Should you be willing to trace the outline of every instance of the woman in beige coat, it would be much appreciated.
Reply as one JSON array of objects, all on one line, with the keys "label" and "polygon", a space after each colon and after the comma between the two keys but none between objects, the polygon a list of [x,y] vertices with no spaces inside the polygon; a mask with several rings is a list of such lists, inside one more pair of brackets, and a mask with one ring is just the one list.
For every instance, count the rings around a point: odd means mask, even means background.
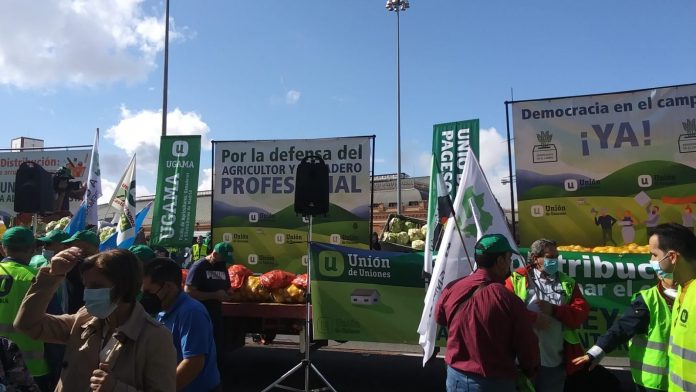
[{"label": "woman in beige coat", "polygon": [[172,392],[176,390],[176,353],[170,332],[147,314],[136,299],[142,280],[142,267],[133,254],[124,250],[111,250],[88,257],[78,266],[85,286],[84,296],[85,304],[76,314],[55,316],[45,313],[48,303],[68,272],[82,260],[80,248],[72,247],[55,255],[51,260],[50,266],[41,269],[34,283],[24,299],[14,323],[14,327],[34,339],[66,345],[63,367],[56,391],[78,392],[91,391],[157,391]]}]

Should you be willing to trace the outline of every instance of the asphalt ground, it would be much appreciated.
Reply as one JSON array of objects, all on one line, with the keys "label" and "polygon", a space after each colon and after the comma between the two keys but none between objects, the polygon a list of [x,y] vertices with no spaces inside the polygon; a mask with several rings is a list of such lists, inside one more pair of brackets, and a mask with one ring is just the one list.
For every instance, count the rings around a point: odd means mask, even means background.
[{"label": "asphalt ground", "polygon": [[[328,346],[310,352],[310,362],[337,391],[383,392],[400,391],[445,391],[445,378],[446,366],[442,357],[435,358],[423,368],[419,346],[351,342],[341,343],[331,341]],[[260,345],[247,338],[246,346],[226,354],[224,359],[223,380],[224,390],[232,392],[261,391],[269,386],[304,359],[304,354],[300,354],[297,337],[279,338],[272,345]],[[603,363],[621,382],[621,391],[633,391],[634,387],[629,373],[623,366],[628,362],[624,359],[607,358]],[[304,391],[305,385],[305,368],[300,368],[281,384]],[[309,386],[313,389],[326,386],[311,370]],[[605,387],[598,385],[592,387],[592,392],[610,391]],[[284,390],[276,388],[271,390],[278,391]]]}]

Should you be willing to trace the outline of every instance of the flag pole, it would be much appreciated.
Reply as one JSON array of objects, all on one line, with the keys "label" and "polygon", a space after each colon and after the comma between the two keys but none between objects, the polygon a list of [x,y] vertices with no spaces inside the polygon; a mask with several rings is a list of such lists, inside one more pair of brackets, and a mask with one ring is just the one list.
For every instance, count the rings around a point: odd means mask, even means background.
[{"label": "flag pole", "polygon": [[509,110],[508,105],[515,101],[505,101],[506,115],[507,137],[508,161],[510,185],[510,197],[511,207],[512,235],[514,240],[517,241],[516,231],[515,210],[514,190],[513,177],[512,165],[511,142],[510,127],[509,114]]},{"label": "flag pole", "polygon": [[169,0],[166,0],[165,23],[165,36],[164,59],[163,74],[164,72],[163,81],[163,100],[162,123],[162,136],[166,136],[167,132],[167,107],[168,85],[168,68],[169,46]]}]

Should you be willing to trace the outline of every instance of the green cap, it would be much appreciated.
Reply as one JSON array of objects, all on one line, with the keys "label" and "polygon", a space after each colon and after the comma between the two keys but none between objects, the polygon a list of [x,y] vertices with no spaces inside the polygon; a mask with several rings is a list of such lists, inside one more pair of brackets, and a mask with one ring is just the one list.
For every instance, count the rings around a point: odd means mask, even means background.
[{"label": "green cap", "polygon": [[229,243],[225,242],[220,242],[215,245],[213,251],[221,255],[224,259],[226,263],[232,263],[233,261],[233,248]]},{"label": "green cap", "polygon": [[68,239],[62,241],[63,244],[69,244],[75,241],[83,241],[88,243],[98,248],[100,244],[99,238],[96,233],[90,230],[81,230],[76,233]]},{"label": "green cap", "polygon": [[519,252],[514,249],[510,244],[508,240],[504,235],[500,234],[491,234],[482,236],[478,241],[475,246],[475,254],[479,255],[495,253],[501,253],[510,252],[519,255]]},{"label": "green cap", "polygon": [[146,263],[150,261],[155,258],[155,254],[152,248],[143,244],[136,245],[130,246],[128,250],[134,254],[141,262]]},{"label": "green cap", "polygon": [[67,233],[62,230],[56,229],[58,230],[53,230],[48,232],[45,236],[38,238],[38,242],[39,241],[46,243],[49,243],[60,242],[64,241],[70,237]]},{"label": "green cap", "polygon": [[2,237],[2,243],[4,246],[20,248],[25,248],[34,246],[35,242],[34,235],[32,231],[24,227],[20,226],[16,226],[5,231]]}]

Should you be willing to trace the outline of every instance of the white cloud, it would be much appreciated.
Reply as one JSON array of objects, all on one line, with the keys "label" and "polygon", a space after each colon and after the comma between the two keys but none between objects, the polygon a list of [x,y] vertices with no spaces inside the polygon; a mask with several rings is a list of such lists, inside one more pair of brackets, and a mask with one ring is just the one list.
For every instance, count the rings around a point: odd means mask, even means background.
[{"label": "white cloud", "polygon": [[[0,14],[0,84],[16,86],[20,88],[49,88],[56,85],[93,85],[118,81],[132,82],[142,80],[155,65],[155,55],[164,48],[164,23],[163,10],[158,10],[158,15],[147,15],[143,7],[144,0],[44,0],[37,4],[31,1],[19,0],[4,0]],[[170,22],[170,40],[180,38],[182,34],[176,34]]]},{"label": "white cloud", "polygon": [[[112,140],[117,147],[125,151],[128,155],[137,154],[137,167],[153,174],[157,172],[162,116],[161,111],[144,110],[134,113],[124,106],[121,109],[121,121],[106,131],[105,137]],[[211,131],[199,114],[195,112],[182,112],[178,107],[167,114],[167,135],[202,135],[202,148],[211,149],[210,141],[206,135]]]},{"label": "white cloud", "polygon": [[203,180],[201,180],[199,185],[198,187],[198,191],[208,191],[212,189],[212,182],[213,172],[212,168],[205,168],[207,169],[203,169]]},{"label": "white cloud", "polygon": [[499,134],[494,127],[480,130],[480,151],[479,155],[480,159],[480,164],[492,190],[498,201],[504,208],[510,208],[510,200],[509,185],[503,185],[500,180],[509,176],[508,157],[506,138]]},{"label": "white cloud", "polygon": [[107,179],[102,177],[101,180],[102,192],[102,196],[98,200],[98,205],[105,204],[109,202],[116,188],[116,181],[111,181]]},{"label": "white cloud", "polygon": [[154,195],[154,192],[150,190],[150,189],[143,185],[140,185],[136,183],[136,197],[149,196]]},{"label": "white cloud", "polygon": [[285,101],[288,105],[292,105],[297,104],[301,96],[301,92],[296,90],[289,90],[286,94]]}]

